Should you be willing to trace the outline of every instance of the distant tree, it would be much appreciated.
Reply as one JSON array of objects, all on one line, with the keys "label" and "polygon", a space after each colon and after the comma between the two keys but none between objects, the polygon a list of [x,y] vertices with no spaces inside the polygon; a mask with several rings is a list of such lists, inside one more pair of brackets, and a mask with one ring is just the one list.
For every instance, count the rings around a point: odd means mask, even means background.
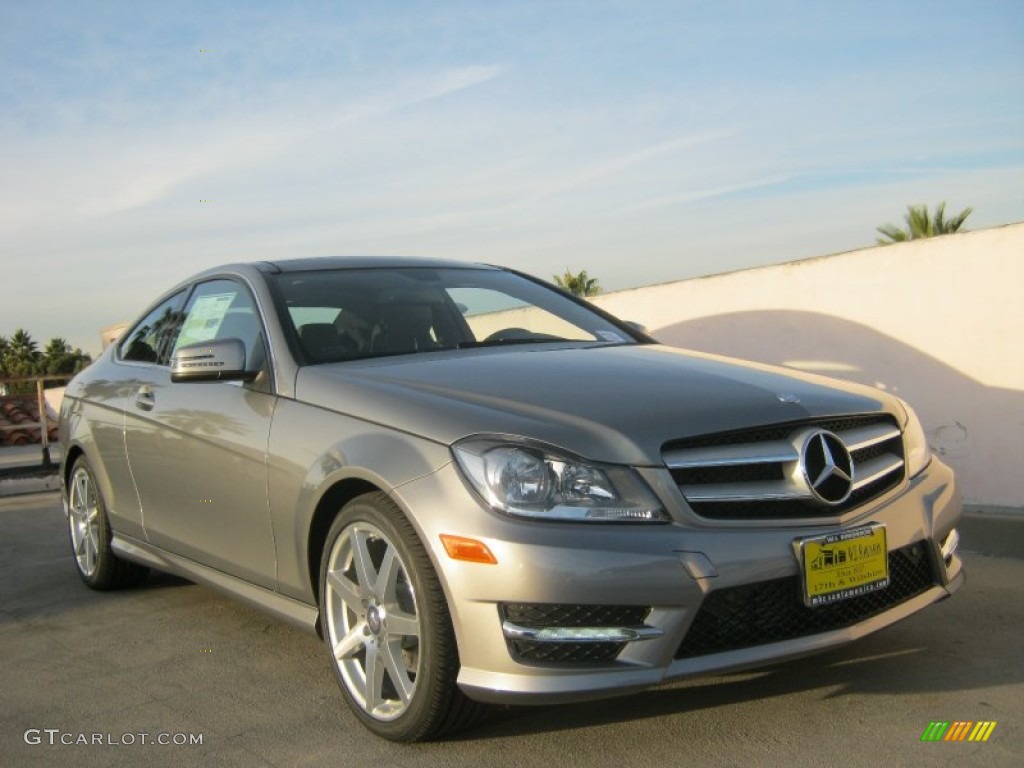
[{"label": "distant tree", "polygon": [[[52,338],[41,353],[37,343],[25,329],[17,329],[9,339],[0,336],[0,376],[12,378],[45,375],[75,374],[92,362],[92,357],[78,348],[73,348],[62,338]],[[11,392],[34,391],[34,385],[26,383],[9,386]]]},{"label": "distant tree", "polygon": [[70,354],[72,351],[70,345],[63,338],[55,337],[50,339],[43,351],[43,356],[48,359],[55,359]]},{"label": "distant tree", "polygon": [[41,359],[37,344],[26,330],[19,328],[10,337],[5,355],[5,366],[8,376],[16,377],[21,376],[30,376],[36,373]]},{"label": "distant tree", "polygon": [[586,271],[582,269],[578,274],[573,274],[567,269],[564,275],[557,275],[553,276],[555,283],[561,288],[578,297],[586,298],[599,294],[601,290],[598,279],[590,277]]},{"label": "distant tree", "polygon": [[49,341],[43,352],[43,363],[41,373],[53,375],[77,373],[91,362],[91,357],[78,348],[72,349],[64,339],[56,337]]},{"label": "distant tree", "polygon": [[906,225],[906,229],[901,229],[891,224],[887,224],[876,229],[885,237],[876,239],[879,244],[885,244],[955,233],[961,230],[966,220],[973,211],[971,207],[966,208],[958,214],[949,219],[945,218],[945,200],[937,206],[934,216],[929,216],[928,205],[908,206],[908,211],[904,218]]}]

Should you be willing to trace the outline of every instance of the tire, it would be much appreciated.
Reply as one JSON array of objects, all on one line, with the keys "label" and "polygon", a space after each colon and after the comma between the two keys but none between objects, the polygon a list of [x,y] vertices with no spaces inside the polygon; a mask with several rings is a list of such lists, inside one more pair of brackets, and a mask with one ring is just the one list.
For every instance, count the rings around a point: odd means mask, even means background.
[{"label": "tire", "polygon": [[68,524],[69,536],[76,569],[83,582],[92,589],[103,591],[120,589],[138,585],[145,579],[149,571],[146,567],[123,560],[115,555],[110,547],[111,531],[105,504],[94,476],[85,458],[80,456],[73,465],[68,486]]},{"label": "tire", "polygon": [[470,725],[485,708],[465,697],[455,684],[459,667],[456,643],[444,594],[423,544],[402,512],[384,493],[369,493],[351,500],[336,518],[326,538],[320,573],[321,617],[327,650],[344,698],[359,720],[372,732],[392,741],[409,742],[441,737]]}]

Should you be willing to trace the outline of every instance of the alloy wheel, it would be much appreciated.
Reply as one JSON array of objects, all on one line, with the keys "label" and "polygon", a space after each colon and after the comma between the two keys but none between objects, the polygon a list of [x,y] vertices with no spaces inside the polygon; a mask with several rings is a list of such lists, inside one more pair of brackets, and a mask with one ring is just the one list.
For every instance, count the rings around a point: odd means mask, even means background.
[{"label": "alloy wheel", "polygon": [[100,541],[100,514],[98,497],[90,475],[83,465],[75,469],[71,479],[69,498],[69,524],[73,550],[80,572],[86,577],[92,577],[97,572]]},{"label": "alloy wheel", "polygon": [[407,710],[415,695],[421,668],[420,645],[421,625],[416,598],[407,566],[395,545],[382,530],[367,522],[360,521],[348,525],[335,541],[328,558],[325,588],[326,629],[329,643],[345,687],[359,706],[372,718],[385,722],[397,719]]}]

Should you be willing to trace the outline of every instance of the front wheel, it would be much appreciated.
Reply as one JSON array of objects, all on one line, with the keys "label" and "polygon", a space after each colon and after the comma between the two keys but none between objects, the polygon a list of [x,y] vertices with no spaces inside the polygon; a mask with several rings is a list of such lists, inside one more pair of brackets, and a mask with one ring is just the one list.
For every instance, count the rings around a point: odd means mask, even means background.
[{"label": "front wheel", "polygon": [[384,493],[372,493],[356,498],[344,507],[328,533],[320,573],[321,614],[325,640],[343,695],[358,718],[374,733],[393,741],[413,741],[435,738],[468,725],[483,708],[465,697],[454,683],[459,669],[457,651],[446,600],[428,556],[413,527],[398,508]]}]

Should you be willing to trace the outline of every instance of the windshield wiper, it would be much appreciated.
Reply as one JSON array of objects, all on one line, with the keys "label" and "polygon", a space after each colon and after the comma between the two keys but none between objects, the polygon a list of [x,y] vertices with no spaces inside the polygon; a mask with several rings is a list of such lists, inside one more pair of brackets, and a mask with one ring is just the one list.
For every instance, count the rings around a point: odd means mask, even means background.
[{"label": "windshield wiper", "polygon": [[457,349],[475,348],[519,344],[534,344],[547,343],[570,342],[574,340],[554,337],[529,337],[523,338],[504,338],[476,341],[461,342],[456,345]]}]

